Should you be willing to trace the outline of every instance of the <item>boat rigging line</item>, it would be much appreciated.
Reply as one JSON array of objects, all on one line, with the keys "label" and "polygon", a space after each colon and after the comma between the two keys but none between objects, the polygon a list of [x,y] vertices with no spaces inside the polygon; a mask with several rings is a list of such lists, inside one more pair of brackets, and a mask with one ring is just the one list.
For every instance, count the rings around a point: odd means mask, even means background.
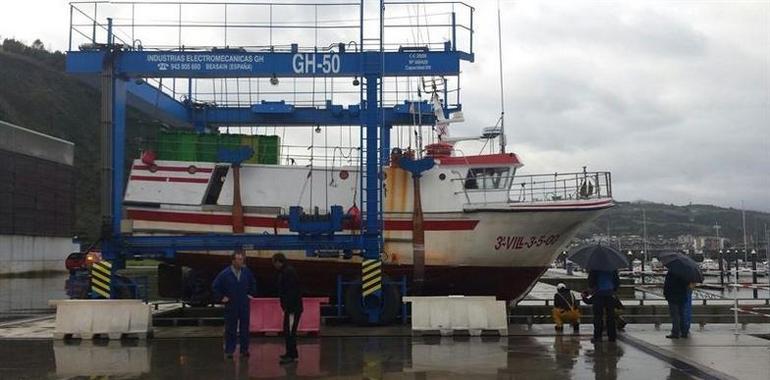
[{"label": "boat rigging line", "polygon": [[500,88],[500,109],[501,109],[499,121],[500,127],[500,153],[505,153],[506,149],[505,147],[506,143],[504,119],[505,112],[504,103],[504,89],[503,66],[502,56],[501,25],[501,13],[500,0],[498,0],[497,3],[498,39],[499,72]]}]

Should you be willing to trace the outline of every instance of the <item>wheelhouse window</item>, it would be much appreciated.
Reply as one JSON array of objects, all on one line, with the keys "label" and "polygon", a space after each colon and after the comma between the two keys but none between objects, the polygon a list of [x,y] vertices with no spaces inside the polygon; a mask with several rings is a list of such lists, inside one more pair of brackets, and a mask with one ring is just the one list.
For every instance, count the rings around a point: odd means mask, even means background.
[{"label": "wheelhouse window", "polygon": [[471,168],[468,172],[464,184],[465,189],[471,190],[478,189],[506,189],[508,184],[510,169],[509,167],[496,167],[494,168]]}]

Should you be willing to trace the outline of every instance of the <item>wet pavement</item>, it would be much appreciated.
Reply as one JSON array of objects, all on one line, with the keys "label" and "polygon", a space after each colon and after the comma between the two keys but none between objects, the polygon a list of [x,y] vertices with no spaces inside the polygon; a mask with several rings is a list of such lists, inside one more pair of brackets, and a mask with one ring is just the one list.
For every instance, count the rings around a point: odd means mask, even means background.
[{"label": "wet pavement", "polygon": [[51,275],[24,277],[0,277],[0,322],[25,317],[51,311],[48,302],[51,299],[59,299],[66,298],[65,283],[68,276],[65,272]]},{"label": "wet pavement", "polygon": [[740,329],[737,335],[728,325],[706,325],[705,327],[692,332],[690,338],[673,340],[665,338],[666,331],[656,331],[652,329],[644,329],[634,326],[623,337],[625,342],[630,343],[651,354],[665,357],[669,360],[683,363],[720,378],[732,378],[744,380],[770,380],[770,325],[751,325],[754,335],[748,331]]},{"label": "wet pavement", "polygon": [[[48,299],[62,298],[65,275],[53,277],[0,279],[0,315],[16,318],[28,314],[36,317],[11,322],[0,317],[0,379],[63,379],[100,376],[111,378],[183,379],[238,378],[447,379],[665,379],[711,378],[767,379],[770,368],[770,324],[750,324],[736,335],[730,325],[710,324],[696,328],[689,340],[670,341],[664,338],[668,325],[630,325],[617,343],[590,344],[591,325],[581,328],[581,335],[553,335],[552,325],[511,325],[507,337],[412,337],[408,326],[361,328],[349,326],[323,326],[320,337],[302,337],[299,341],[300,362],[283,368],[278,363],[278,356],[283,352],[282,339],[277,337],[254,337],[250,347],[251,357],[224,360],[221,346],[222,326],[155,327],[155,338],[147,342],[129,341],[51,341],[54,320],[52,315],[40,316],[48,307]],[[179,305],[159,304],[159,311]]]},{"label": "wet pavement", "polygon": [[309,337],[299,339],[299,363],[286,366],[278,365],[279,355],[283,353],[283,342],[279,337],[254,337],[250,346],[251,356],[247,358],[223,359],[220,338],[156,339],[147,343],[133,342],[94,342],[86,341],[65,343],[47,340],[8,340],[0,343],[0,379],[70,378],[84,376],[105,376],[117,378],[174,378],[181,379],[238,378],[261,378],[438,379],[618,379],[691,379],[686,371],[622,342],[592,345],[586,336],[566,335],[562,336],[470,337]]}]

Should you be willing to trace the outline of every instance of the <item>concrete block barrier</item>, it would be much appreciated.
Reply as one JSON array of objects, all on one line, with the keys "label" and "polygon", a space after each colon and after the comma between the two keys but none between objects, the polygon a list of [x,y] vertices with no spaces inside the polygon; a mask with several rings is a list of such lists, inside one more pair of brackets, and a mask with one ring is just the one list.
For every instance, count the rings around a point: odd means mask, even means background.
[{"label": "concrete block barrier", "polygon": [[53,300],[48,303],[57,308],[56,314],[55,329],[53,335],[54,339],[63,339],[69,337],[75,338],[90,339],[97,337],[107,337],[112,340],[127,336],[144,339],[152,332],[152,320],[150,306],[139,300]]},{"label": "concrete block barrier", "polygon": [[459,331],[467,331],[469,335],[476,336],[485,331],[493,330],[501,335],[506,335],[508,330],[506,308],[506,301],[497,301],[494,296],[438,296],[434,297],[403,297],[402,300],[412,304],[412,331],[423,333],[437,332],[443,335],[452,335]]}]

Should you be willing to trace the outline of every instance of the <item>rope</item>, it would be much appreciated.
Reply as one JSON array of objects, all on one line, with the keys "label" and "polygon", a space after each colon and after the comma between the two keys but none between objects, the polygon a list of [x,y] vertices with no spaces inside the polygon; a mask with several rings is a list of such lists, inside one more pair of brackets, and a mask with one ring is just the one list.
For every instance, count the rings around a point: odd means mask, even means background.
[{"label": "rope", "polygon": [[501,16],[500,1],[498,0],[497,4],[498,32],[498,40],[499,62],[500,88],[500,105],[501,109],[500,116],[500,149],[501,153],[505,153],[505,144],[506,142],[504,126],[504,116],[505,112],[504,105],[504,87],[503,70],[502,53],[501,30]]},{"label": "rope", "polygon": [[[325,136],[324,145],[324,165],[328,165],[328,128],[324,128],[324,138]],[[329,187],[327,184],[325,187],[325,209],[329,211],[329,197],[328,195]],[[329,182],[328,178],[329,172],[326,168],[324,171],[325,182],[323,183],[328,184]]]},{"label": "rope", "polygon": [[310,166],[309,164],[310,169],[309,173],[310,181],[310,200],[309,198],[310,209],[314,208],[313,207],[313,180],[314,174],[313,176],[314,166],[314,153],[315,149],[314,142],[314,133],[315,133],[313,129],[311,129],[311,144],[310,149],[311,153],[310,158]]}]

